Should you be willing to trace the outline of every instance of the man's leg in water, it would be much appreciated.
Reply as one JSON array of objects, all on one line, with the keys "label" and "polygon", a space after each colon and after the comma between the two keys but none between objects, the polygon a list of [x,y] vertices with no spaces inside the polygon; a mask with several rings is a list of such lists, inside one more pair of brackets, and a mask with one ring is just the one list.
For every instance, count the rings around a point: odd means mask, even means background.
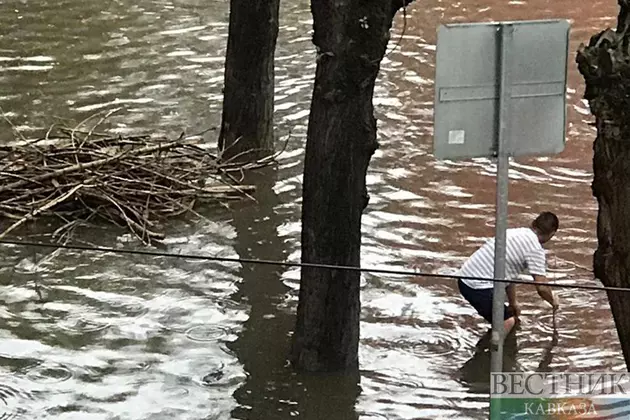
[{"label": "man's leg in water", "polygon": [[505,336],[507,336],[511,332],[518,321],[512,309],[508,305],[504,305],[504,324]]},{"label": "man's leg in water", "polygon": [[516,318],[513,316],[508,317],[510,318],[505,319],[504,323],[505,333],[506,336],[511,332],[516,323]]},{"label": "man's leg in water", "polygon": [[[514,327],[517,323],[517,319],[513,316],[510,316],[504,320],[504,326],[505,332],[504,339],[508,337],[514,331]],[[477,349],[484,349],[488,347],[491,341],[491,327],[480,339],[476,346]],[[489,321],[491,325],[491,316]]]},{"label": "man's leg in water", "polygon": [[[459,280],[458,285],[461,293],[464,297],[476,310],[482,317],[492,325],[493,289],[472,289]],[[503,314],[505,334],[506,336],[511,332],[517,321],[511,308],[504,304],[504,314]]]}]

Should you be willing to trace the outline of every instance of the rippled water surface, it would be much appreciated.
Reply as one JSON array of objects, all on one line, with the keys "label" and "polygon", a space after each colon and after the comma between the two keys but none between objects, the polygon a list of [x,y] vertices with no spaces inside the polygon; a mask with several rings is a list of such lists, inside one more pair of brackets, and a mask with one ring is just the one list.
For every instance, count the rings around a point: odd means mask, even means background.
[{"label": "rippled water surface", "polygon": [[[285,365],[297,296],[299,271],[274,267],[63,251],[52,257],[41,251],[4,246],[0,266],[0,419],[19,418],[56,419],[387,419],[486,418],[489,356],[474,349],[488,327],[465,305],[453,282],[430,279],[364,275],[359,390],[355,378],[296,375]],[[568,18],[572,21],[567,150],[551,158],[521,159],[511,165],[510,225],[526,224],[539,210],[552,209],[561,216],[561,230],[550,246],[550,264],[556,278],[569,283],[598,284],[581,266],[589,266],[594,247],[596,204],[590,191],[593,130],[587,104],[582,100],[583,84],[574,64],[574,51],[594,33],[612,24],[617,11],[614,0],[585,2],[558,0],[446,2],[431,0],[417,2],[408,10],[406,26],[398,15],[390,48],[400,44],[384,60],[375,95],[380,145],[367,177],[372,198],[363,220],[363,265],[374,267],[418,267],[427,272],[451,273],[494,229],[494,165],[486,160],[439,162],[431,156],[434,58],[438,23],[511,19]],[[97,111],[123,107],[108,123],[117,132],[194,133],[219,124],[228,15],[227,2],[188,0],[21,1],[0,0],[0,107],[24,135],[67,117],[79,121]],[[236,203],[224,210],[206,209],[204,221],[173,222],[168,230],[167,249],[172,252],[298,261],[299,257],[301,174],[307,119],[315,65],[311,38],[312,22],[308,1],[283,2],[277,54],[276,110],[277,136],[292,135],[277,171],[256,174],[258,204]],[[522,290],[523,324],[505,356],[508,369],[574,371],[625,368],[605,294],[570,290],[560,292],[562,308],[558,315],[558,345],[552,346],[552,312],[531,290]],[[77,240],[108,246],[140,246],[118,232],[96,228],[83,231]],[[37,303],[34,282],[41,283],[50,301]],[[2,122],[0,140],[13,138],[10,127]],[[207,140],[214,143],[216,132],[207,133]]]}]

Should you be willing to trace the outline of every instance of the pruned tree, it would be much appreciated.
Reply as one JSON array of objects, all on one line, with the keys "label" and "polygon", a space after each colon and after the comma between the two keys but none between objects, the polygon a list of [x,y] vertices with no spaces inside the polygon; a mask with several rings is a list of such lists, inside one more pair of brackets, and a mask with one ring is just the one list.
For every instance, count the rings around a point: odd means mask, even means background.
[{"label": "pruned tree", "polygon": [[275,50],[278,33],[279,0],[230,0],[229,30],[225,64],[222,120],[219,138],[219,149],[224,160],[255,160],[261,156],[271,154],[274,148],[273,125],[274,99],[274,64]]},{"label": "pruned tree", "polygon": [[[317,51],[317,66],[308,127],[303,183],[301,252],[302,262],[360,267],[361,217],[369,198],[366,187],[366,172],[372,155],[378,147],[372,99],[381,61],[385,53],[394,16],[400,8],[406,6],[409,1],[397,0],[390,2],[379,0],[312,0],[311,5],[314,22],[313,42]],[[296,326],[292,346],[292,363],[298,370],[313,371],[338,371],[358,368],[359,319],[360,315],[360,272],[350,270],[334,270],[302,267]]]},{"label": "pruned tree", "polygon": [[[593,258],[594,274],[606,286],[630,287],[630,80],[630,56],[628,52],[630,19],[630,0],[618,0],[620,8],[616,30],[608,29],[593,36],[588,46],[580,45],[576,60],[586,85],[584,97],[588,100],[597,128],[597,135],[594,146],[592,191],[598,202],[597,232],[598,246]],[[608,297],[626,363],[630,368],[630,293],[608,292]]]}]

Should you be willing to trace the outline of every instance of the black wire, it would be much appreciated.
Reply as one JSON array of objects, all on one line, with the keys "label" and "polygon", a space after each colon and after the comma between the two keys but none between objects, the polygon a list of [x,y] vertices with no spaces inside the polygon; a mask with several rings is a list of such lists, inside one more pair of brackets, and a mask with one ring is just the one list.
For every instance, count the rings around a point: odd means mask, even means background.
[{"label": "black wire", "polygon": [[[111,248],[36,242],[5,240],[0,240],[0,244],[28,247],[39,247],[109,253],[140,255],[148,256],[223,262],[232,262],[244,264],[270,265],[292,267],[302,267],[365,272],[372,273],[448,279],[452,280],[465,279],[487,281],[495,283],[522,284],[533,285],[531,281],[512,279],[500,279],[479,277],[461,276],[453,274],[441,274],[404,270],[382,269],[310,263],[297,263],[269,260],[211,256],[190,254],[180,254]],[[630,292],[630,288],[587,285],[563,284],[548,282],[544,284],[551,287],[575,289],[597,290],[623,292]]]}]

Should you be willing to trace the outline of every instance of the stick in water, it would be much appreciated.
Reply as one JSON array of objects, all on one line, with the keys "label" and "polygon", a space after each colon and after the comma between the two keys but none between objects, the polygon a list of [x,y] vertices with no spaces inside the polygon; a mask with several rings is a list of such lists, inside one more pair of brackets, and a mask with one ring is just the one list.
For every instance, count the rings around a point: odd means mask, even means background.
[{"label": "stick in water", "polygon": [[557,345],[558,341],[558,336],[557,323],[556,316],[557,310],[553,310],[552,320],[553,330],[552,341],[552,345]]}]

